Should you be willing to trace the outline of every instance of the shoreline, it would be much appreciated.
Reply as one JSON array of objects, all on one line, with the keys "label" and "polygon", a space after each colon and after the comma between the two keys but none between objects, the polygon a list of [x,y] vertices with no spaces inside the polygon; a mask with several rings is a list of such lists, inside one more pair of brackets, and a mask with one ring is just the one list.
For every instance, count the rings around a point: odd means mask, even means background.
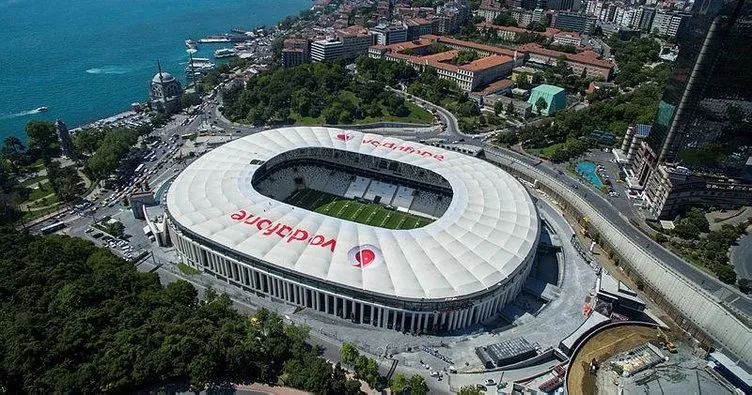
[{"label": "shoreline", "polygon": [[[7,110],[0,112],[0,132],[4,138],[15,137],[28,145],[28,137],[25,131],[25,125],[32,121],[54,122],[61,119],[71,130],[85,128],[130,113],[133,101],[142,103],[148,100],[149,92],[148,84],[153,73],[146,78],[142,75],[135,74],[145,74],[143,63],[154,61],[153,69],[156,74],[156,59],[161,57],[163,65],[176,75],[185,89],[187,82],[183,69],[187,61],[183,62],[180,53],[187,59],[184,49],[184,39],[189,35],[195,37],[214,34],[218,32],[231,32],[239,26],[250,26],[252,31],[264,25],[270,33],[270,37],[278,32],[277,27],[278,23],[289,16],[295,16],[311,7],[308,3],[291,1],[286,3],[279,13],[267,7],[264,12],[254,15],[243,16],[241,23],[231,17],[212,17],[196,23],[194,28],[181,26],[176,31],[185,31],[185,35],[173,32],[166,35],[162,34],[157,41],[160,45],[151,49],[145,48],[135,61],[139,64],[131,71],[130,81],[123,87],[122,76],[112,75],[111,85],[105,88],[104,78],[84,77],[69,80],[76,92],[58,92],[51,98],[42,93],[33,92],[37,87],[12,87],[12,91],[27,92],[26,99],[15,103],[8,103]],[[97,66],[97,63],[112,64],[119,64],[120,61],[105,60],[110,56],[100,55],[96,58],[83,58],[70,65],[76,69],[87,70],[109,66]],[[34,111],[38,103],[51,107],[48,113]],[[119,94],[109,95],[107,90],[113,90]],[[213,45],[207,44],[207,49],[215,50]],[[251,7],[258,7],[264,4],[250,4]],[[127,14],[122,18],[127,18],[131,15]],[[137,73],[132,71],[141,68]],[[66,76],[71,72],[63,72]]]}]

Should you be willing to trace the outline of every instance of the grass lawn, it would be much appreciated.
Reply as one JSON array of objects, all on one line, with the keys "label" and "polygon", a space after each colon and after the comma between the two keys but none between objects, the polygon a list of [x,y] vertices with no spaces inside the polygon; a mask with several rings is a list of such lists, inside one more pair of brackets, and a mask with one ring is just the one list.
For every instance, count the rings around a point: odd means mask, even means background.
[{"label": "grass lawn", "polygon": [[47,176],[39,176],[27,180],[21,183],[21,185],[25,187],[29,187],[38,183],[41,181],[47,180]]},{"label": "grass lawn", "polygon": [[565,143],[558,143],[542,148],[539,153],[539,156],[550,159],[553,156],[554,152],[565,145]]},{"label": "grass lawn", "polygon": [[200,274],[200,271],[188,265],[181,262],[177,264],[178,267],[181,272],[182,273],[186,275],[193,275]]},{"label": "grass lawn", "polygon": [[433,220],[412,214],[391,210],[380,204],[370,203],[363,203],[353,200],[309,189],[297,191],[287,198],[284,202],[309,210],[334,217],[374,226],[392,229],[413,229],[430,224]]},{"label": "grass lawn", "polygon": [[51,194],[54,194],[54,191],[49,183],[45,183],[40,186],[41,187],[36,189],[32,189],[27,199],[27,201],[31,202],[44,197]]}]

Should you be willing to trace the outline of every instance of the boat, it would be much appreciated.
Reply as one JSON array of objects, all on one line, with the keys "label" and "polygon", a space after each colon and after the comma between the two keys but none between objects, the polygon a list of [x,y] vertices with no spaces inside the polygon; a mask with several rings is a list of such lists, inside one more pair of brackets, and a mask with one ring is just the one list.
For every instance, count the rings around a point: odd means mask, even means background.
[{"label": "boat", "polygon": [[215,51],[214,52],[214,57],[217,58],[223,58],[236,56],[236,50],[231,48],[222,48]]},{"label": "boat", "polygon": [[185,42],[186,47],[189,49],[196,49],[197,47],[197,43],[194,41],[190,39],[186,39]]},{"label": "boat", "polygon": [[226,35],[213,35],[199,40],[198,42],[201,43],[224,43],[231,42],[230,36]]},{"label": "boat", "polygon": [[40,107],[36,109],[35,108],[35,112],[46,112],[48,111],[48,107],[44,106],[43,106],[41,107]]}]

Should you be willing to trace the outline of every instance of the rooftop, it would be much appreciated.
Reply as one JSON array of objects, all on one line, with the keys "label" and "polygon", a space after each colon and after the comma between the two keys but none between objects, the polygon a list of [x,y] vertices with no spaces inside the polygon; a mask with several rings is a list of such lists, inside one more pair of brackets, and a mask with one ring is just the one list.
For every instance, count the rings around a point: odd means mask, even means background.
[{"label": "rooftop", "polygon": [[599,59],[600,55],[593,51],[585,51],[575,54],[568,53],[544,48],[540,45],[535,43],[528,43],[517,47],[517,50],[521,52],[538,54],[548,56],[554,58],[564,58],[570,61],[586,64],[599,67],[611,69],[614,68],[614,64],[605,60]]},{"label": "rooftop", "polygon": [[551,85],[546,84],[542,84],[533,88],[532,89],[533,92],[540,92],[549,95],[555,95],[565,91],[563,88]]}]

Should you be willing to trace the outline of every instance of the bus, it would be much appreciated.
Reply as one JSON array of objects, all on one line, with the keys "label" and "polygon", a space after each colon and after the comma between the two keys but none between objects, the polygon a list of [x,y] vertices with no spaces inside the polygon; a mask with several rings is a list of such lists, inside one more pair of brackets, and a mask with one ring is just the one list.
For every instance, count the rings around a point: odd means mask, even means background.
[{"label": "bus", "polygon": [[136,174],[138,175],[142,173],[145,167],[146,166],[142,163],[143,164],[139,164],[137,168],[135,169],[134,174]]},{"label": "bus", "polygon": [[67,225],[63,222],[57,222],[43,228],[40,230],[41,234],[46,235],[57,231],[65,227]]}]

